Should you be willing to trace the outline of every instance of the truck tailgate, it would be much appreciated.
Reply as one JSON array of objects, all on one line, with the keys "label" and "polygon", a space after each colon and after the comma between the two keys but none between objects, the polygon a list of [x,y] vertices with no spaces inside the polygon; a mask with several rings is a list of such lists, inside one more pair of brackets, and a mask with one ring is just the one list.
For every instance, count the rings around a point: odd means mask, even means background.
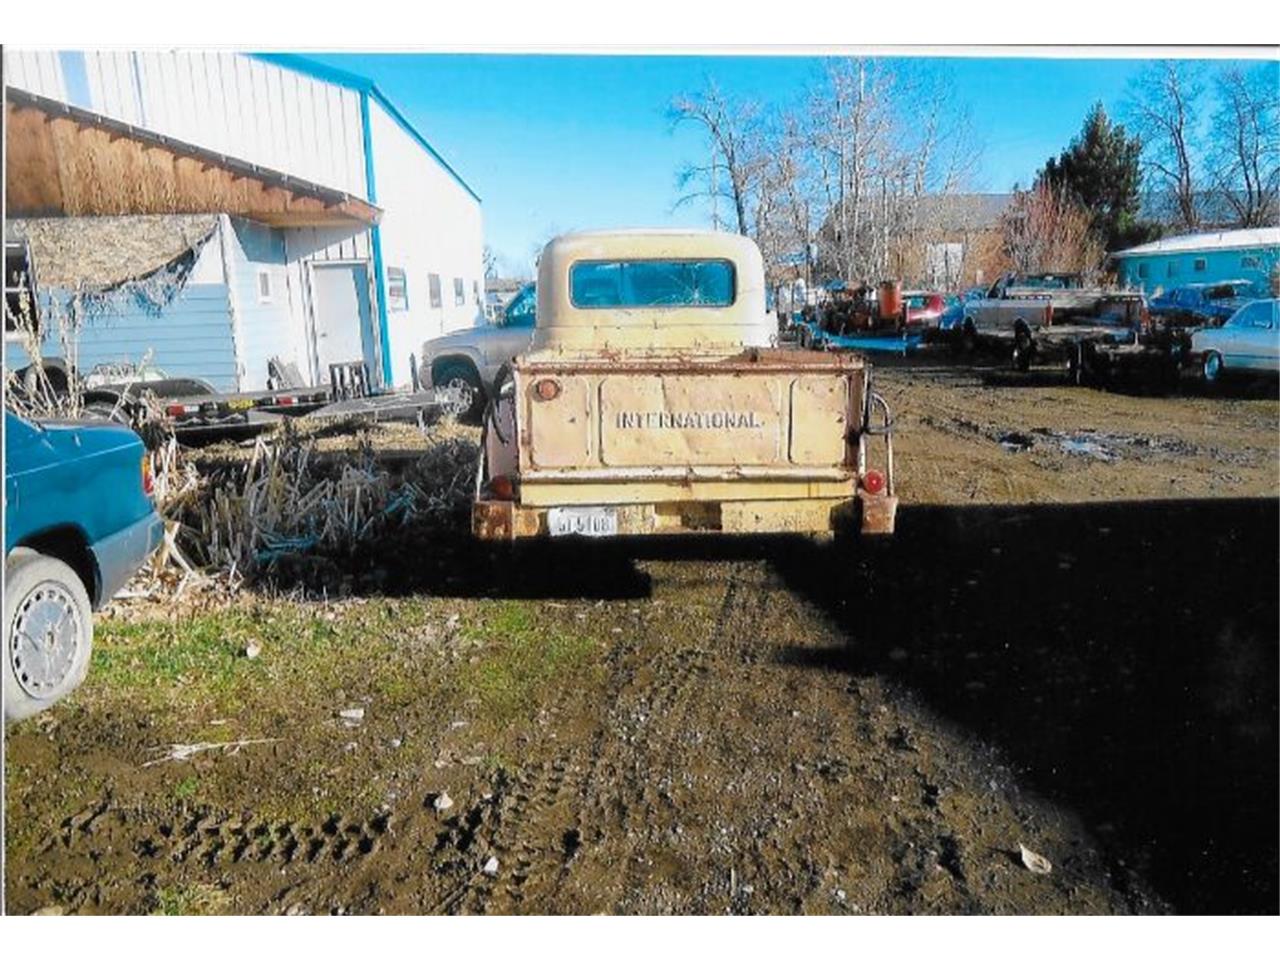
[{"label": "truck tailgate", "polygon": [[[698,362],[668,357],[638,360],[564,359],[535,355],[517,362],[514,368],[520,475],[523,483],[659,479],[852,481],[856,468],[856,435],[862,425],[866,371],[862,358],[852,355],[754,349],[728,359]],[[759,491],[743,492],[743,497],[759,497]]]}]

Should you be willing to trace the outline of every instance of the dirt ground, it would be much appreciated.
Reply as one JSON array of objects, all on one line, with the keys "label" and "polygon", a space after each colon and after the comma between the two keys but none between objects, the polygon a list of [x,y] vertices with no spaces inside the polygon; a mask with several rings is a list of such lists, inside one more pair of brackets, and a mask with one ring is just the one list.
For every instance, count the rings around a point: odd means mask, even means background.
[{"label": "dirt ground", "polygon": [[[130,913],[1275,913],[1277,909],[1277,531],[1280,527],[1280,408],[1273,387],[1222,396],[1149,397],[1069,388],[1043,369],[1023,378],[925,363],[884,362],[876,379],[898,416],[899,531],[889,542],[695,541],[541,546],[512,554],[413,528],[348,562],[342,599],[303,598],[308,572],[291,570],[235,599],[118,602],[101,620],[87,684],[63,705],[7,731],[7,904],[9,912]],[[1023,847],[1051,863],[1050,873],[1029,870]]]}]

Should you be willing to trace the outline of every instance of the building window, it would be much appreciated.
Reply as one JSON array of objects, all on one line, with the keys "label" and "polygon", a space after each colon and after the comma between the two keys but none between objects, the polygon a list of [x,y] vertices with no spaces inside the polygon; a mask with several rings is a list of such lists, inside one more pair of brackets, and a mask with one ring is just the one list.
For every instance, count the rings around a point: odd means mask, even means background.
[{"label": "building window", "polygon": [[481,293],[479,281],[473,281],[473,296],[475,305],[480,305],[481,301]]},{"label": "building window", "polygon": [[27,244],[19,242],[6,242],[5,249],[4,292],[5,296],[5,334],[28,330],[35,334],[40,333],[34,306],[34,286]]},{"label": "building window", "polygon": [[1241,257],[1241,267],[1245,269],[1257,269],[1259,266],[1259,260],[1258,256],[1246,255]]},{"label": "building window", "polygon": [[1178,265],[1176,260],[1170,260],[1167,265],[1166,276],[1171,277],[1177,276],[1178,272]]},{"label": "building window", "polygon": [[1193,270],[1196,272],[1205,272],[1207,268],[1207,260],[1204,258],[1196,258],[1193,262]]},{"label": "building window", "polygon": [[1137,274],[1140,279],[1146,279],[1149,275],[1149,267],[1147,263],[1139,263],[1137,270]]},{"label": "building window", "polygon": [[273,301],[272,280],[270,272],[265,269],[259,269],[257,273],[257,290],[259,303],[268,304]]},{"label": "building window", "polygon": [[465,305],[465,286],[462,278],[454,278],[454,290],[455,306],[461,306]]},{"label": "building window", "polygon": [[405,270],[399,267],[387,267],[387,301],[389,310],[403,311],[408,309],[407,282]]},{"label": "building window", "polygon": [[438,274],[433,273],[429,275],[429,290],[430,306],[433,308],[442,308],[441,278]]}]

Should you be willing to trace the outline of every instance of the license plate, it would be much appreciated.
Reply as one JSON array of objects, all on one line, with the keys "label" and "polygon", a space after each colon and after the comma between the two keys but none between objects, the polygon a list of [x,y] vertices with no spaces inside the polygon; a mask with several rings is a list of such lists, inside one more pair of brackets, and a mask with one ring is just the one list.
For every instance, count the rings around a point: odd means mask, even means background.
[{"label": "license plate", "polygon": [[239,411],[253,408],[255,402],[250,399],[232,399],[227,402],[228,408],[233,411]]},{"label": "license plate", "polygon": [[548,511],[548,528],[551,536],[577,536],[597,537],[616,536],[618,532],[618,520],[616,511],[612,508],[604,507],[567,507],[565,508],[553,508]]}]

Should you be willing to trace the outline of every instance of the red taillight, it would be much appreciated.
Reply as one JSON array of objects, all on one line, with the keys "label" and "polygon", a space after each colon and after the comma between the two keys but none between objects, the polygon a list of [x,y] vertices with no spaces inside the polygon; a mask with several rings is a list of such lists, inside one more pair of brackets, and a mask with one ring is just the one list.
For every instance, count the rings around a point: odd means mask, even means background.
[{"label": "red taillight", "polygon": [[882,492],[885,487],[885,478],[882,473],[874,469],[869,469],[863,476],[861,482],[862,487],[869,494],[876,495]]},{"label": "red taillight", "polygon": [[535,391],[538,398],[544,401],[550,401],[558,397],[562,388],[557,380],[550,378],[542,378],[535,385]]},{"label": "red taillight", "polygon": [[145,494],[149,496],[153,494],[154,488],[154,480],[152,464],[150,454],[144,454],[141,460],[142,487]]},{"label": "red taillight", "polygon": [[1045,326],[1052,325],[1053,319],[1053,305],[1051,301],[1046,305],[1045,318]]},{"label": "red taillight", "polygon": [[172,404],[166,407],[166,415],[173,417],[179,417],[185,414],[186,408],[181,404]]},{"label": "red taillight", "polygon": [[503,475],[492,477],[487,485],[487,487],[490,497],[497,500],[509,501],[514,499],[514,486],[510,478]]},{"label": "red taillight", "polygon": [[295,398],[291,396],[283,396],[276,399],[276,404],[281,406],[292,405],[295,403]]}]

